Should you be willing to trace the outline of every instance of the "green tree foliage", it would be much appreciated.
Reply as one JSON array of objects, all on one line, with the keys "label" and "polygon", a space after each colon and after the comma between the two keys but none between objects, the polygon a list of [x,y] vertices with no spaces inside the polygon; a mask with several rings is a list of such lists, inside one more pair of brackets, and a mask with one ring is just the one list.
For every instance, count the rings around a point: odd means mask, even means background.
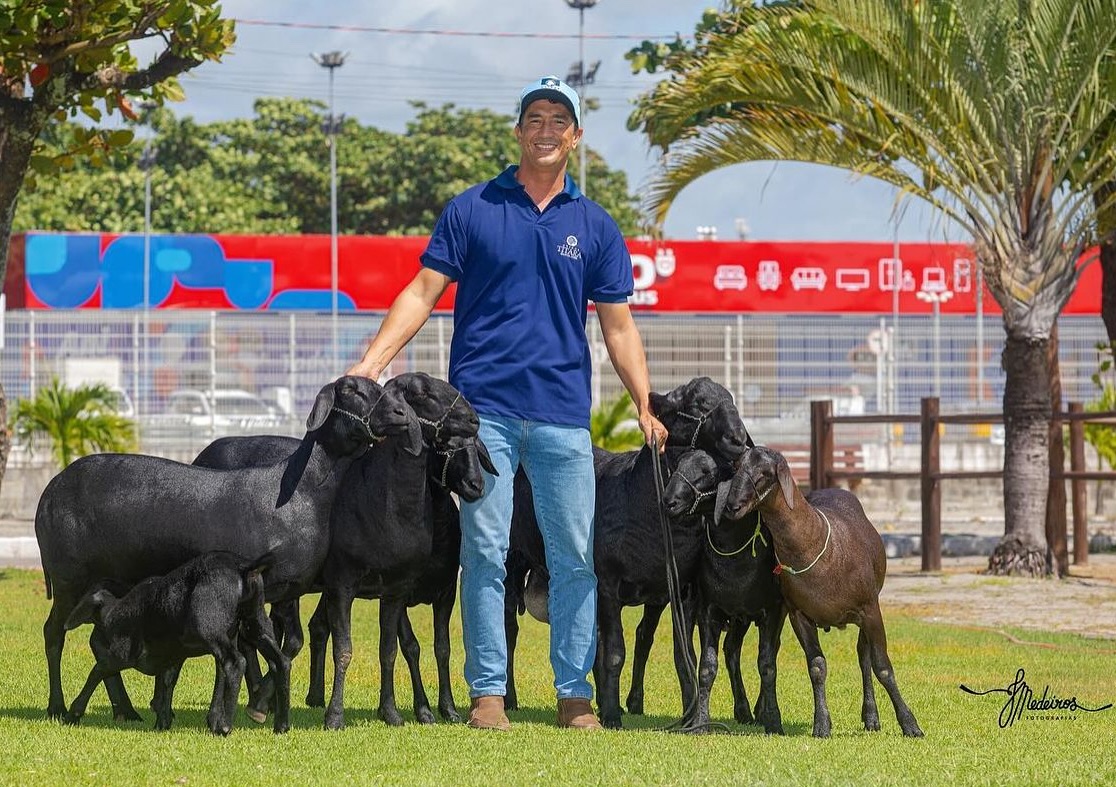
[{"label": "green tree foliage", "polygon": [[625,451],[640,448],[645,442],[641,429],[631,427],[631,423],[637,419],[637,414],[629,394],[626,391],[619,396],[606,402],[602,402],[591,414],[590,432],[593,444],[601,448],[615,452]]},{"label": "green tree foliage", "polygon": [[11,427],[15,436],[33,448],[44,436],[50,443],[51,455],[60,470],[80,457],[99,451],[122,452],[136,450],[135,423],[115,412],[116,394],[104,384],[87,385],[71,388],[64,386],[56,376],[47,387],[40,389],[32,399],[19,400],[14,411]]},{"label": "green tree foliage", "polygon": [[[128,129],[74,128],[71,133],[57,136],[52,149],[43,137],[53,125],[82,114],[94,123],[118,110],[133,118],[132,97],[159,104],[184,97],[176,77],[207,60],[218,60],[235,39],[232,20],[221,19],[221,7],[213,0],[0,0],[0,281],[5,279],[10,236],[18,198],[25,185],[32,187],[86,159],[96,166],[108,162],[114,150],[129,144],[134,134]],[[129,46],[140,40],[162,42],[149,63],[141,66]],[[0,432],[0,479],[6,462],[10,435]],[[0,387],[0,414],[5,410],[5,395]]]},{"label": "green tree foliage", "polygon": [[[325,106],[319,101],[269,97],[256,101],[253,118],[198,124],[190,118],[177,119],[165,108],[144,114],[158,157],[152,173],[152,226],[159,232],[326,233],[330,232],[328,140],[322,126]],[[484,110],[465,110],[446,105],[437,109],[415,102],[416,115],[403,133],[388,133],[346,118],[337,139],[339,231],[360,234],[428,234],[449,198],[518,161],[519,150],[512,133],[513,117]],[[14,223],[18,229],[112,231],[138,231],[142,226],[144,173],[138,168],[144,140],[137,140],[118,151],[99,168],[80,161],[59,178],[23,198]],[[589,180],[594,198],[609,210],[626,234],[639,232],[638,208],[623,172],[609,170],[602,159],[589,151]],[[52,130],[45,143],[50,151],[64,150],[78,126],[68,124]]]},{"label": "green tree foliage", "polygon": [[[991,292],[1003,311],[1005,331],[1005,538],[991,568],[1039,574],[1045,564],[1044,520],[1049,479],[1047,458],[1052,374],[1048,350],[1056,318],[1076,285],[1080,252],[1096,238],[1098,216],[1116,204],[1116,193],[1097,198],[1116,177],[1116,124],[1111,122],[1116,99],[1116,0],[937,0],[822,0],[764,5],[735,0],[700,31],[694,47],[666,53],[660,62],[674,74],[642,98],[630,122],[669,154],[650,192],[651,206],[660,220],[679,192],[708,171],[740,162],[781,160],[825,164],[878,178],[933,205],[972,238]],[[650,54],[643,47],[632,53],[633,64],[647,64]]]}]

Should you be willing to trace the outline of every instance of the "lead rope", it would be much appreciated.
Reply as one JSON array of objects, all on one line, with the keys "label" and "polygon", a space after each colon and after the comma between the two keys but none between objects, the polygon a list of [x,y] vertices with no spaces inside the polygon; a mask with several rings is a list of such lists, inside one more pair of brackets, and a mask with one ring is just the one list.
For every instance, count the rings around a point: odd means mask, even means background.
[{"label": "lead rope", "polygon": [[[660,445],[656,436],[651,445],[653,473],[658,505],[659,518],[665,549],[668,592],[672,615],[672,624],[675,642],[692,644],[692,631],[686,631],[681,594],[681,586],[670,527],[663,502],[665,488],[659,450]],[[717,728],[727,730],[727,726],[720,723],[694,725],[687,721],[693,714],[699,701],[699,684],[696,666],[690,658],[690,647],[682,647],[686,678],[692,686],[692,697],[689,704],[684,708],[682,717],[664,727],[655,728],[655,731],[680,732],[693,732],[703,729]]]},{"label": "lead rope", "polygon": [[778,575],[785,572],[791,575],[800,575],[809,571],[818,561],[827,550],[830,540],[832,529],[830,521],[822,509],[817,509],[827,526],[827,533],[825,541],[821,550],[811,563],[802,569],[795,569],[782,563],[775,551],[777,564],[773,572],[774,574]]}]

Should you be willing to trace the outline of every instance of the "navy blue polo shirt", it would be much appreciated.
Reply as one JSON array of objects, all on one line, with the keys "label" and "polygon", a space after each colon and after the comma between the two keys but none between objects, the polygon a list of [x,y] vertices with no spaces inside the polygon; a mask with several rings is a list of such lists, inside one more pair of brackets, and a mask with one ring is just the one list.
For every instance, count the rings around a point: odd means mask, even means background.
[{"label": "navy blue polo shirt", "polygon": [[450,201],[439,218],[421,263],[457,281],[450,359],[449,380],[480,413],[589,428],[591,404],[591,357],[585,330],[588,302],[623,303],[633,291],[631,259],[619,228],[602,207],[582,195],[568,174],[564,189],[540,212],[516,178],[514,165],[489,182],[472,187]]}]

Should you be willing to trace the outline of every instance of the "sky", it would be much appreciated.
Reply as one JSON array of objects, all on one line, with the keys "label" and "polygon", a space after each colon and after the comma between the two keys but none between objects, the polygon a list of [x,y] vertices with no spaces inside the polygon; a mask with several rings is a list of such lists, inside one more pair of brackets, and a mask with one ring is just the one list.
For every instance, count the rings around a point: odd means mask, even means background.
[{"label": "sky", "polygon": [[[610,167],[626,171],[631,189],[637,193],[656,167],[656,157],[643,136],[625,127],[635,99],[661,77],[632,72],[624,53],[645,39],[668,40],[679,34],[689,39],[704,10],[718,4],[709,0],[602,0],[581,14],[564,0],[373,0],[226,0],[221,4],[226,17],[237,19],[237,43],[221,62],[204,64],[181,78],[188,100],[170,106],[176,114],[204,122],[252,115],[253,100],[270,95],[327,99],[329,76],[309,55],[335,50],[349,53],[344,65],[334,71],[334,110],[386,131],[402,132],[415,113],[410,101],[513,113],[522,86],[551,72],[563,78],[578,59],[582,43],[586,64],[602,61],[586,94],[598,100],[601,108],[586,115],[584,143],[601,154]],[[742,231],[753,240],[798,240],[933,241],[946,239],[942,223],[921,203],[907,201],[896,211],[895,189],[886,184],[813,164],[755,163],[731,166],[705,176],[684,189],[667,216],[663,229],[667,238],[697,239],[699,227],[716,227],[717,240],[737,239]],[[579,19],[584,18],[584,37],[579,39]]]}]

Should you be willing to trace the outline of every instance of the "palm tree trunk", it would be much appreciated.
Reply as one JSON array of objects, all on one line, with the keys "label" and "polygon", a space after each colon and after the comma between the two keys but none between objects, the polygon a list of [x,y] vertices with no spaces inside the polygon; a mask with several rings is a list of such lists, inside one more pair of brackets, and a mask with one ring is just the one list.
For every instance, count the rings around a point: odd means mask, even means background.
[{"label": "palm tree trunk", "polygon": [[1050,370],[1048,354],[1049,339],[1015,333],[1009,326],[1002,360],[1006,375],[1004,402],[1005,436],[1004,483],[1005,534],[989,560],[989,573],[1042,577],[1047,573],[1045,527],[1047,497],[1049,486],[1049,424],[1051,411]]},{"label": "palm tree trunk", "polygon": [[1052,571],[1060,578],[1066,576],[1069,568],[1067,541],[1067,520],[1066,513],[1067,499],[1064,480],[1060,477],[1065,465],[1065,449],[1063,437],[1063,422],[1053,415],[1062,411],[1062,391],[1058,349],[1059,344],[1058,327],[1055,322],[1048,346],[1048,363],[1050,370],[1050,394],[1053,414],[1049,426],[1049,472],[1050,482],[1046,510],[1046,537],[1048,548],[1047,573]]}]

